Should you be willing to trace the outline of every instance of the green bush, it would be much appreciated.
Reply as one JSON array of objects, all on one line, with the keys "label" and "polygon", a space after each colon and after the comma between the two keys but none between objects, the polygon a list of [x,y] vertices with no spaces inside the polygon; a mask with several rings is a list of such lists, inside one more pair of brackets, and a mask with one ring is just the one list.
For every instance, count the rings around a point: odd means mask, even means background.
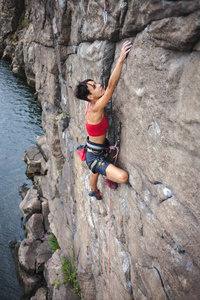
[{"label": "green bush", "polygon": [[58,243],[57,239],[53,233],[51,233],[47,235],[47,238],[51,252],[53,253],[58,249],[60,249],[60,247]]},{"label": "green bush", "polygon": [[81,292],[77,281],[77,267],[75,259],[75,255],[73,247],[71,247],[70,252],[69,258],[65,257],[67,256],[62,256],[61,260],[62,262],[62,267],[61,269],[64,280],[62,281],[59,279],[55,279],[54,282],[54,288],[57,288],[60,284],[64,284],[69,285],[73,288],[73,292],[78,295],[81,296]]}]

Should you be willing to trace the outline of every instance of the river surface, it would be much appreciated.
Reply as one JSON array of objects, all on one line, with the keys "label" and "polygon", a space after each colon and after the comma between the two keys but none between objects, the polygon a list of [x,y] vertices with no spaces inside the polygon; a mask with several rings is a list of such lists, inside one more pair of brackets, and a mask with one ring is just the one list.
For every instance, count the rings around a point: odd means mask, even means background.
[{"label": "river surface", "polygon": [[21,199],[17,188],[25,183],[30,187],[33,183],[25,176],[26,164],[22,161],[24,150],[30,146],[35,145],[36,137],[44,134],[41,125],[41,109],[30,88],[20,79],[14,76],[8,64],[0,59],[0,300],[19,300],[21,292],[19,285],[16,278],[14,265],[8,244],[10,240],[19,240],[24,238],[24,234],[21,221],[22,216],[19,210],[19,206]]}]

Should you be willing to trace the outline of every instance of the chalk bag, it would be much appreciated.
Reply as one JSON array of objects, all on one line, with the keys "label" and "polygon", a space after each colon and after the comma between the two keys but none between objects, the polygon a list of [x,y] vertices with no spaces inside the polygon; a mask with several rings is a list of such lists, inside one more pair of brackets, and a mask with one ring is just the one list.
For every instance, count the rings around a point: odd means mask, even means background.
[{"label": "chalk bag", "polygon": [[86,143],[85,145],[80,145],[78,148],[77,146],[77,150],[76,148],[78,154],[82,161],[85,161],[86,149]]}]

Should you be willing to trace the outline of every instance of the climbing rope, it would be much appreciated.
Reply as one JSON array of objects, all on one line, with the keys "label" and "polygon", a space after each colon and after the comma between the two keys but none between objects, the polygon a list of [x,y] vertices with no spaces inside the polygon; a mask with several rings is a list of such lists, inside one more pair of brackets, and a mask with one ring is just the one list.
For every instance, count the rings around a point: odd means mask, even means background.
[{"label": "climbing rope", "polygon": [[111,221],[111,190],[109,187],[109,230],[108,235],[109,233],[108,240],[109,240],[108,243],[108,300],[110,299],[110,237]]},{"label": "climbing rope", "polygon": [[115,159],[113,164],[115,165],[116,163],[119,152],[119,148],[115,146],[110,146],[109,149],[109,154],[112,150],[116,150],[116,153],[114,157],[112,158]]},{"label": "climbing rope", "polygon": [[[111,188],[109,188],[109,226],[108,231],[109,229],[108,234],[108,300],[110,299],[110,238],[111,222]],[[109,148],[109,152],[113,151],[111,150],[115,150],[117,151],[115,156],[113,157],[114,161],[114,166],[116,163],[119,152],[119,148],[115,146],[110,146]]]},{"label": "climbing rope", "polygon": [[[110,299],[110,239],[111,221],[111,190],[109,187],[109,217],[108,240],[108,300]],[[120,135],[121,126],[121,122],[119,122],[118,127],[117,139],[114,146],[110,146],[109,149],[109,154],[112,150],[116,150],[116,153],[114,157],[113,156],[114,161],[114,165],[116,164],[118,155],[119,153]]]}]

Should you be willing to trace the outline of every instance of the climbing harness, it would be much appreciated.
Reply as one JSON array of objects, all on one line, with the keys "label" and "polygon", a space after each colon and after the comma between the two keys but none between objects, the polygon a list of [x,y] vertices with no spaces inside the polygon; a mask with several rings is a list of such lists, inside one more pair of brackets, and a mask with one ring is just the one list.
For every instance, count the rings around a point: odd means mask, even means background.
[{"label": "climbing harness", "polygon": [[104,24],[107,24],[108,17],[107,14],[108,16],[107,11],[108,2],[105,0],[104,1],[104,9],[103,14],[104,20]]},{"label": "climbing harness", "polygon": [[[114,163],[113,163],[115,166],[119,152],[119,141],[120,129],[121,123],[119,122],[118,132],[118,136],[116,142],[114,146],[109,146],[109,142],[106,138],[106,141],[104,145],[91,142],[87,136],[86,148],[92,151],[97,151],[99,155],[104,153],[107,157],[112,151],[116,151],[116,154],[111,158],[114,159]],[[95,167],[101,160],[102,159],[98,158],[94,160],[90,166],[90,170],[93,172]],[[85,145],[82,145],[78,147],[77,150],[81,150]]]},{"label": "climbing harness", "polygon": [[96,165],[97,165],[100,160],[101,159],[95,159],[91,165],[90,168],[93,173],[94,173],[94,169]]},{"label": "climbing harness", "polygon": [[87,148],[92,150],[95,151],[104,151],[106,147],[110,146],[109,145],[109,142],[106,138],[105,144],[100,144],[94,143],[89,140],[89,137],[87,137],[87,143],[86,141]]}]

